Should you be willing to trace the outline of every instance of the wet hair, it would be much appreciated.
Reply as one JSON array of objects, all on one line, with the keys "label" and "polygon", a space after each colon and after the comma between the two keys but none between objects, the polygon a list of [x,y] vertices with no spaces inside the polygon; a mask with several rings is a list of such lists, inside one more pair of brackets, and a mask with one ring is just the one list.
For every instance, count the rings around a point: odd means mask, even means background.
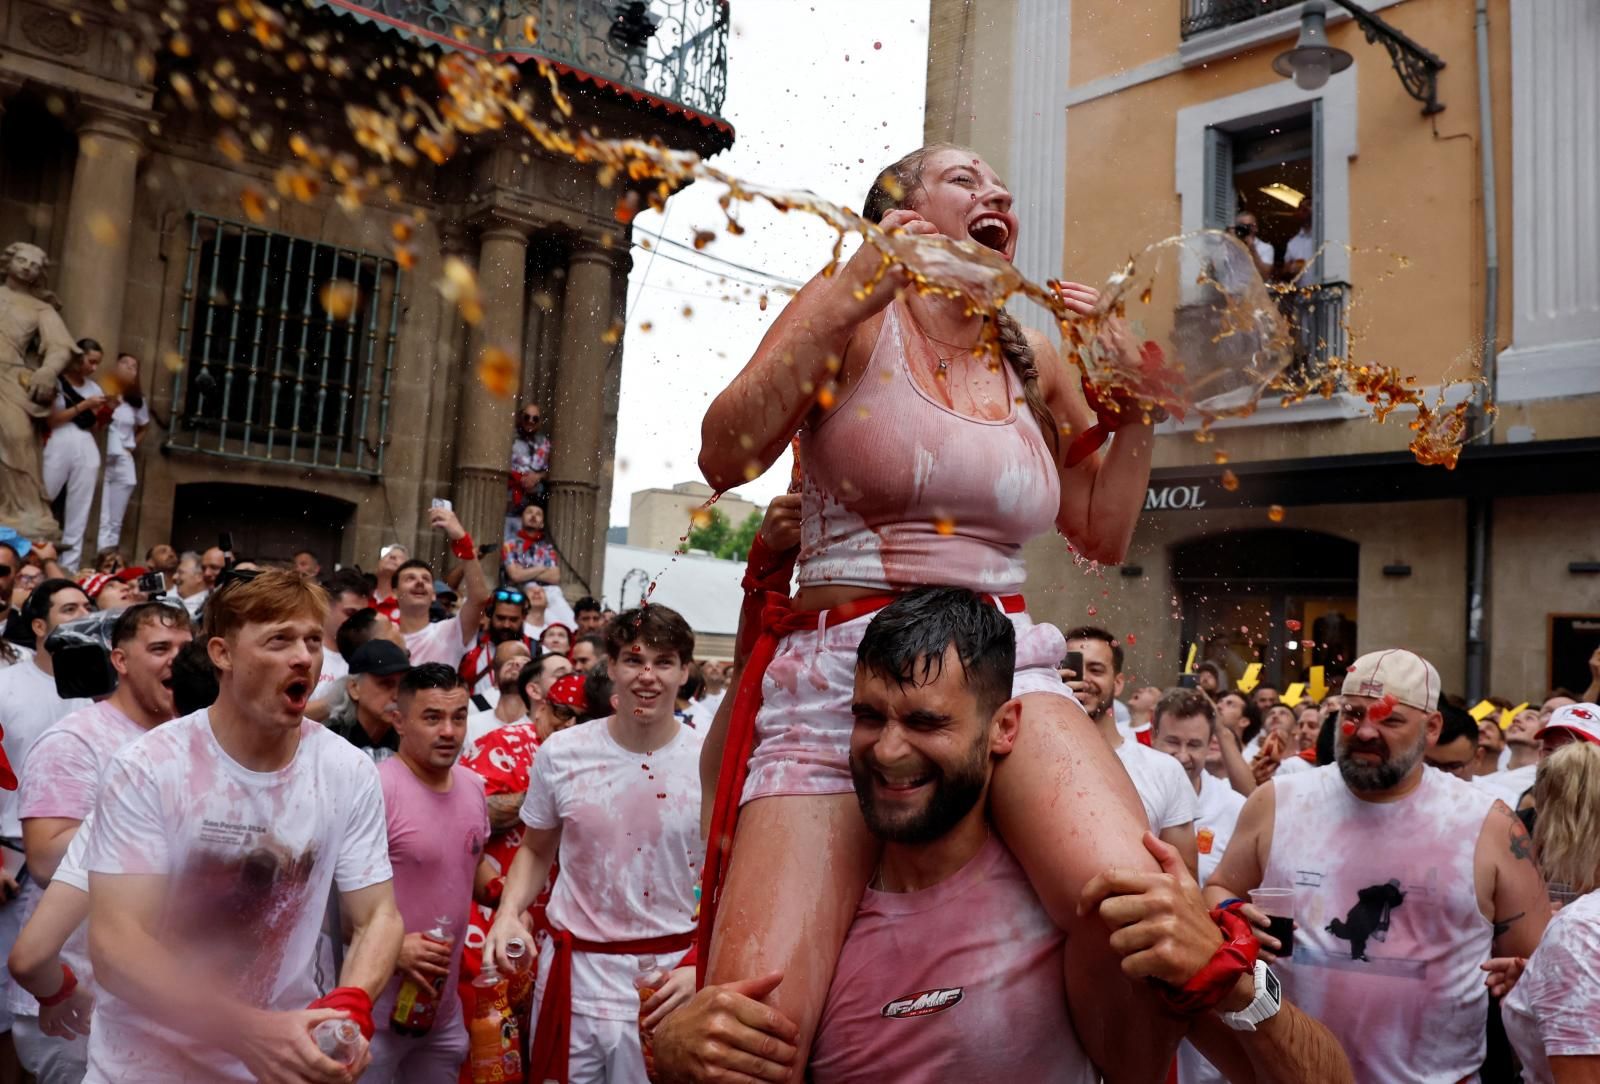
[{"label": "wet hair", "polygon": [[602,608],[599,602],[592,597],[585,596],[573,604],[573,609],[574,615],[590,612],[598,614],[602,613]]},{"label": "wet hair", "polygon": [[364,598],[370,596],[371,588],[366,576],[354,569],[347,568],[336,571],[322,582],[330,600],[336,599],[342,594],[355,594]]},{"label": "wet hair", "polygon": [[399,683],[397,697],[401,700],[408,699],[421,691],[433,689],[448,691],[463,687],[463,683],[456,669],[444,664],[430,662],[414,666],[404,672]]},{"label": "wet hair", "polygon": [[688,624],[676,611],[661,605],[650,604],[625,611],[607,626],[605,630],[606,655],[615,661],[627,647],[636,640],[655,650],[668,649],[674,651],[682,662],[687,663],[693,659],[695,640],[694,635]]},{"label": "wet hair", "polygon": [[374,638],[377,619],[379,615],[377,610],[371,607],[366,607],[352,615],[342,623],[335,636],[335,650],[347,661],[360,646]]},{"label": "wet hair", "polygon": [[1539,763],[1533,793],[1538,815],[1534,830],[1535,850],[1548,882],[1563,884],[1575,892],[1587,893],[1600,886],[1600,746],[1587,741],[1576,741],[1556,750]]},{"label": "wet hair", "polygon": [[946,649],[953,646],[967,685],[986,719],[1011,697],[1016,647],[1014,628],[1002,611],[965,588],[931,587],[911,591],[878,612],[869,624],[857,649],[857,665],[871,674],[893,680],[900,686],[929,684],[942,676]]},{"label": "wet hair", "polygon": [[182,717],[213,705],[219,693],[217,677],[204,640],[195,639],[181,649],[174,657],[172,671],[172,689],[176,716]]},{"label": "wet hair", "polygon": [[113,649],[136,637],[144,626],[158,623],[164,627],[181,630],[192,630],[192,623],[185,609],[159,600],[136,604],[125,609],[116,620],[112,627],[110,642]]},{"label": "wet hair", "polygon": [[1082,625],[1068,631],[1065,638],[1069,642],[1076,639],[1096,640],[1108,644],[1112,649],[1114,672],[1122,673],[1124,661],[1124,652],[1120,643],[1108,630],[1095,626]]},{"label": "wet hair", "polygon": [[67,589],[83,591],[79,584],[72,580],[64,578],[49,578],[40,583],[28,597],[22,608],[22,615],[30,624],[34,620],[47,620],[55,594]]},{"label": "wet hair", "polygon": [[1441,696],[1438,709],[1443,721],[1436,744],[1447,744],[1464,737],[1469,739],[1474,749],[1480,744],[1480,733],[1478,725],[1468,711],[1448,702]]},{"label": "wet hair", "polygon": [[104,355],[104,349],[100,342],[92,338],[85,337],[78,340],[75,345],[83,353],[98,352]]},{"label": "wet hair", "polygon": [[269,568],[249,578],[229,580],[207,597],[205,611],[205,639],[230,637],[248,624],[280,621],[299,616],[313,617],[319,626],[325,621],[328,605],[328,595],[318,584],[308,582],[296,572]]},{"label": "wet hair", "polygon": [[1203,716],[1211,726],[1215,728],[1216,712],[1211,699],[1198,689],[1174,688],[1166,691],[1151,714],[1154,731],[1159,731],[1163,718],[1187,718],[1198,715]]},{"label": "wet hair", "polygon": [[[1003,309],[997,309],[994,314],[998,345],[1001,353],[1021,383],[1025,402],[1053,454],[1060,455],[1060,426],[1047,403],[1039,380],[1034,351],[1017,319]],[[956,150],[976,158],[981,157],[973,150],[953,143],[939,142],[928,144],[906,155],[883,170],[867,194],[861,215],[876,224],[891,210],[910,208],[918,193],[927,194],[921,173],[928,156],[941,151]]]}]

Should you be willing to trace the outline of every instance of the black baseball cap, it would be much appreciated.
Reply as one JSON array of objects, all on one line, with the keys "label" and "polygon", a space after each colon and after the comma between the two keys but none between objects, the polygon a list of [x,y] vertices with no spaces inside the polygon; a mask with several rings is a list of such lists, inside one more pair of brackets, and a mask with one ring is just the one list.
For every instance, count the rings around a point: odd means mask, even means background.
[{"label": "black baseball cap", "polygon": [[359,647],[349,660],[349,673],[353,675],[369,674],[376,676],[386,676],[406,672],[410,667],[407,653],[387,639],[373,639]]}]

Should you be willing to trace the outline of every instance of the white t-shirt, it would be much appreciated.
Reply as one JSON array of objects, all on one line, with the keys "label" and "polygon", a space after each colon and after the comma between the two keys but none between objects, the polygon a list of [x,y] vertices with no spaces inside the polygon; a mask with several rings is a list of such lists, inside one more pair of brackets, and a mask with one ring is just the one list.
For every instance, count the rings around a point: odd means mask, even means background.
[{"label": "white t-shirt", "polygon": [[[99,462],[99,453],[92,430],[81,429],[75,422],[70,421],[51,429],[45,447],[55,455],[81,456]],[[86,399],[104,395],[104,390],[92,379],[73,389],[78,395]],[[54,404],[54,410],[64,410],[69,407],[58,383]]]},{"label": "white t-shirt", "polygon": [[203,606],[210,593],[210,588],[205,588],[191,596],[178,598],[181,603],[188,611],[191,617],[196,620],[200,619]]},{"label": "white t-shirt", "polygon": [[1284,262],[1301,261],[1309,262],[1315,256],[1315,246],[1309,228],[1300,231],[1290,239],[1286,246],[1284,258]]},{"label": "white t-shirt", "polygon": [[458,667],[462,658],[471,647],[476,636],[464,637],[460,617],[452,616],[442,621],[434,622],[415,632],[403,634],[412,667],[431,662],[442,663],[453,668]]},{"label": "white t-shirt", "polygon": [[335,650],[325,643],[323,647],[323,661],[316,688],[310,698],[311,702],[320,702],[333,694],[338,683],[348,677],[349,669],[347,661]]},{"label": "white t-shirt", "polygon": [[1271,266],[1274,262],[1274,250],[1271,244],[1258,236],[1251,239],[1251,243],[1256,257],[1264,265]]},{"label": "white t-shirt", "polygon": [[1133,740],[1123,740],[1115,751],[1132,780],[1145,809],[1152,831],[1158,833],[1167,828],[1192,822],[1196,816],[1196,795],[1185,771],[1174,757],[1154,750]]},{"label": "white t-shirt", "polygon": [[[68,715],[91,704],[87,698],[62,699],[57,695],[54,677],[40,670],[34,658],[30,657],[0,671],[0,726],[4,730],[3,749],[20,783],[26,781],[26,763],[32,746],[46,730]],[[0,837],[18,840],[21,836],[19,791],[0,791]]]},{"label": "white t-shirt", "polygon": [[1295,753],[1286,755],[1273,774],[1273,778],[1285,777],[1306,771],[1314,770],[1316,766]]},{"label": "white t-shirt", "polygon": [[107,458],[131,457],[135,448],[135,436],[138,428],[149,424],[151,419],[147,401],[136,408],[122,400],[113,411],[107,433]]},{"label": "white t-shirt", "polygon": [[476,746],[484,737],[503,726],[529,722],[529,717],[525,714],[511,724],[504,723],[495,716],[495,709],[469,713],[466,725],[466,734],[462,749],[462,758],[470,757],[476,750]]},{"label": "white t-shirt", "polygon": [[1237,792],[1227,781],[1202,772],[1200,792],[1197,797],[1195,823],[1197,841],[1199,881],[1203,886],[1219,863],[1230,841],[1239,813],[1245,802],[1245,797]]},{"label": "white t-shirt", "polygon": [[[313,721],[302,720],[297,754],[288,766],[276,772],[252,772],[229,757],[215,740],[207,709],[157,728],[117,754],[106,775],[89,833],[87,868],[91,874],[164,875],[168,881],[159,940],[184,974],[260,1008],[283,1011],[302,1009],[319,995],[311,969],[331,887],[347,893],[391,879],[385,814],[377,769],[366,755]],[[96,1084],[159,1084],[252,1079],[242,1062],[163,1026],[107,989],[102,991],[95,1008],[86,1081]]]},{"label": "white t-shirt", "polygon": [[1504,801],[1511,810],[1515,811],[1522,794],[1533,787],[1536,778],[1537,764],[1532,764],[1521,768],[1498,772],[1485,776],[1478,776],[1470,780],[1471,784]]},{"label": "white t-shirt", "polygon": [[726,694],[725,690],[714,694],[709,694],[689,706],[688,713],[690,723],[703,733],[707,732],[710,728]]},{"label": "white t-shirt", "polygon": [[[28,772],[22,778],[18,794],[21,819],[58,818],[83,822],[94,809],[101,778],[117,752],[146,733],[145,729],[106,700],[72,712],[42,734],[30,751]],[[12,1012],[36,1017],[39,1012],[38,1002],[16,982],[9,984],[9,1004]],[[43,891],[30,879],[22,901],[26,905],[20,919],[24,925],[37,907]],[[86,958],[86,922],[68,940]],[[91,976],[77,969],[77,960],[68,957],[81,982],[88,982]]]},{"label": "white t-shirt", "polygon": [[1521,979],[1501,1004],[1506,1034],[1523,1067],[1525,1084],[1553,1084],[1550,1056],[1600,1056],[1600,892],[1591,892],[1562,908],[1551,920]]},{"label": "white t-shirt", "polygon": [[[700,779],[698,766],[702,734],[675,722],[678,732],[665,746],[648,755],[628,752],[613,739],[608,718],[557,731],[538,748],[521,814],[522,822],[535,829],[561,828],[560,871],[546,912],[552,924],[585,941],[612,942],[678,934],[695,928],[694,889],[706,851],[700,830]],[[631,981],[638,968],[637,956],[574,953],[572,972],[573,1013],[614,1020],[636,1021],[639,1002]],[[537,995],[541,998],[554,953],[540,951]],[[657,957],[662,966],[674,966],[682,954]]]}]

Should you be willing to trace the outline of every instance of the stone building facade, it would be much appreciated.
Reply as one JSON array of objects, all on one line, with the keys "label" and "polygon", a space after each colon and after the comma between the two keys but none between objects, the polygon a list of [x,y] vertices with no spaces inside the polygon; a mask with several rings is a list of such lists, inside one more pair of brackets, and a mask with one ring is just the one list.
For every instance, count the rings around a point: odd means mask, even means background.
[{"label": "stone building facade", "polygon": [[[277,173],[303,142],[361,157],[344,114],[349,100],[378,105],[408,93],[432,104],[440,95],[433,68],[448,55],[515,63],[524,84],[549,103],[545,69],[574,111],[564,123],[609,136],[649,139],[709,156],[732,144],[733,132],[719,117],[726,83],[728,3],[674,0],[613,4],[597,0],[510,0],[497,6],[400,0],[320,0],[278,4],[292,37],[283,51],[342,58],[358,74],[340,85],[309,70],[291,94],[248,39],[225,29],[238,2],[189,4],[178,51],[158,3],[2,0],[0,12],[0,238],[37,242],[52,258],[51,282],[72,332],[137,355],[156,423],[137,453],[140,484],[123,530],[123,551],[136,556],[158,540],[200,549],[228,530],[239,554],[282,559],[306,545],[332,563],[374,565],[379,547],[397,539],[427,557],[444,548],[425,526],[429,499],[449,498],[479,542],[499,541],[516,405],[539,401],[552,442],[549,521],[570,591],[600,586],[622,359],[620,339],[632,236],[617,209],[629,186],[545,151],[509,127],[472,134],[449,160],[396,170],[387,193],[349,205],[332,182],[305,198],[271,198]],[[225,142],[225,122],[205,93],[225,60],[233,99],[263,136]],[[474,326],[438,287],[453,256],[475,271],[483,316]],[[505,351],[511,370],[485,382],[477,366],[489,347]],[[332,279],[354,284],[350,303],[330,308],[321,292]],[[174,90],[175,73],[199,88],[199,108],[188,108]],[[411,231],[404,262],[395,241]],[[270,197],[246,208],[250,189]]]}]

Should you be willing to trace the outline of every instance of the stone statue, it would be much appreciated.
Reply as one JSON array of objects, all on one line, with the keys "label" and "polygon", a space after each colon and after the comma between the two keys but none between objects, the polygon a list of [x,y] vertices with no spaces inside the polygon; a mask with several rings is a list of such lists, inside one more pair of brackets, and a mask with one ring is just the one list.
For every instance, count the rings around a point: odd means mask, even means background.
[{"label": "stone statue", "polygon": [[40,454],[41,443],[35,420],[45,418],[50,411],[60,375],[78,352],[73,339],[57,310],[59,303],[46,286],[47,256],[39,247],[22,242],[10,244],[0,255],[0,271],[5,281],[0,287],[0,523],[33,540],[57,541],[61,532],[44,495]]}]

